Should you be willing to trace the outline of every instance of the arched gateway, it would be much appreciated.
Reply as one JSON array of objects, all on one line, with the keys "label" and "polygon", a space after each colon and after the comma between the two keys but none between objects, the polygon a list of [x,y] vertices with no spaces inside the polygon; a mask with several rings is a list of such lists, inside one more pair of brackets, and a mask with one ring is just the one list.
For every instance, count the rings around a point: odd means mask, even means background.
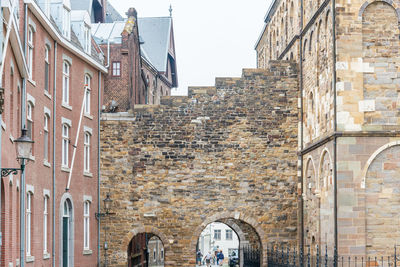
[{"label": "arched gateway", "polygon": [[[242,78],[221,78],[216,80],[216,87],[189,88],[189,97],[163,97],[160,106],[137,106],[131,114],[123,113],[103,114],[101,125],[101,191],[110,193],[113,202],[109,216],[101,222],[102,243],[104,243],[104,229],[107,229],[107,256],[108,266],[127,266],[134,253],[131,242],[154,235],[160,238],[163,245],[164,267],[194,267],[196,263],[196,248],[199,236],[203,229],[212,222],[222,222],[236,231],[242,243],[257,246],[261,251],[260,266],[267,266],[266,253],[268,245],[277,242],[296,244],[297,227],[297,153],[297,66],[288,62],[271,62],[271,70],[244,70]],[[146,248],[149,255],[155,250]],[[104,248],[100,258],[104,262]]]}]

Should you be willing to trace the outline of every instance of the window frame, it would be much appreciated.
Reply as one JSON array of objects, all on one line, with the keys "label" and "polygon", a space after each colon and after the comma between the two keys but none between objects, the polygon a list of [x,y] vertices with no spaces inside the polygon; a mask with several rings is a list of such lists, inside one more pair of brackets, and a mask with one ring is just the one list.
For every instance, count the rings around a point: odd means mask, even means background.
[{"label": "window frame", "polygon": [[49,158],[49,140],[50,142],[49,135],[49,123],[50,119],[48,114],[45,113],[44,116],[44,124],[43,129],[44,133],[43,138],[44,146],[44,150],[43,157],[45,162],[48,162]]},{"label": "window frame", "polygon": [[45,44],[45,70],[44,89],[47,94],[50,94],[49,90],[50,86],[50,49],[47,44],[46,46]]},{"label": "window frame", "polygon": [[84,27],[84,51],[89,54],[91,53],[91,30],[90,26],[85,23],[83,27]]},{"label": "window frame", "polygon": [[29,78],[32,79],[33,79],[33,63],[34,55],[33,57],[34,51],[34,32],[35,32],[32,26],[30,24],[28,27],[28,32],[27,37],[28,35],[27,41],[28,49],[27,66],[28,64]]},{"label": "window frame", "polygon": [[[111,65],[112,69],[111,70],[112,77],[121,77],[121,61],[113,61]],[[117,66],[119,67],[116,67]]]},{"label": "window frame", "polygon": [[225,232],[225,240],[233,240],[233,230],[231,229],[226,229]]},{"label": "window frame", "polygon": [[64,5],[62,11],[62,35],[69,40],[71,36],[71,10]]},{"label": "window frame", "polygon": [[92,79],[90,75],[86,74],[85,74],[84,78],[85,88],[84,95],[85,93],[85,105],[84,112],[85,110],[85,115],[90,115],[91,103],[91,81]]},{"label": "window frame", "polygon": [[85,200],[87,201],[84,201],[84,209],[83,215],[84,221],[83,223],[84,227],[83,231],[84,235],[84,240],[83,244],[84,250],[90,250],[90,204],[91,204],[89,200]]},{"label": "window frame", "polygon": [[64,60],[63,63],[63,75],[62,94],[62,104],[67,105],[69,105],[69,98],[70,81],[71,65],[68,61]]},{"label": "window frame", "polygon": [[64,123],[62,126],[62,149],[61,166],[67,168],[69,168],[69,139],[70,141],[69,133],[70,127],[68,124]]},{"label": "window frame", "polygon": [[34,105],[31,101],[27,101],[26,115],[27,133],[28,137],[32,138],[30,139],[33,140],[34,138],[34,118],[33,120],[34,114]]},{"label": "window frame", "polygon": [[91,135],[89,132],[85,132],[84,135],[84,172],[86,173],[90,173],[90,149]]},{"label": "window frame", "polygon": [[48,210],[49,204],[48,206],[49,201],[49,197],[48,195],[44,195],[44,199],[43,218],[43,255],[48,254],[48,225],[49,214]]},{"label": "window frame", "polygon": [[221,229],[214,229],[214,238],[212,239],[217,240],[221,240]]},{"label": "window frame", "polygon": [[27,191],[26,194],[26,235],[25,233],[26,241],[25,247],[26,249],[26,256],[32,256],[32,210],[32,206],[33,192],[29,191]]}]

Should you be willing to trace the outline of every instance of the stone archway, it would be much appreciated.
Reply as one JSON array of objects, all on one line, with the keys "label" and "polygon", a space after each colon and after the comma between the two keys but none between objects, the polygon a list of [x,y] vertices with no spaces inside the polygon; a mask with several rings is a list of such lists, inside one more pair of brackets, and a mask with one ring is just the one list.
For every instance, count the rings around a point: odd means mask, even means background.
[{"label": "stone archway", "polygon": [[240,255],[241,257],[240,266],[244,266],[242,260],[244,257],[242,249],[246,246],[249,246],[255,249],[259,249],[261,253],[260,262],[260,266],[267,266],[267,243],[266,236],[263,230],[257,221],[257,220],[250,216],[242,213],[236,212],[223,212],[212,215],[208,218],[200,225],[196,229],[193,233],[191,241],[190,247],[193,252],[195,256],[199,236],[203,230],[210,224],[214,222],[220,222],[225,224],[235,231],[238,236],[239,240],[239,249],[241,250]]}]

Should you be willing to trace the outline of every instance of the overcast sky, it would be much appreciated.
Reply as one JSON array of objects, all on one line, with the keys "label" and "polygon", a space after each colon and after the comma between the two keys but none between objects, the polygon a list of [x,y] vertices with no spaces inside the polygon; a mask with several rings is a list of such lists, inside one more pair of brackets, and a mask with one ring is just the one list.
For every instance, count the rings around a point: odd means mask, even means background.
[{"label": "overcast sky", "polygon": [[263,19],[272,0],[150,0],[109,0],[114,7],[124,16],[129,7],[135,7],[139,17],[148,17],[169,16],[169,7],[171,3],[174,27],[175,43],[179,88],[173,90],[172,95],[187,95],[187,86],[207,86],[215,84],[215,77],[240,77],[242,68],[256,68],[256,55],[254,47],[264,25]]}]

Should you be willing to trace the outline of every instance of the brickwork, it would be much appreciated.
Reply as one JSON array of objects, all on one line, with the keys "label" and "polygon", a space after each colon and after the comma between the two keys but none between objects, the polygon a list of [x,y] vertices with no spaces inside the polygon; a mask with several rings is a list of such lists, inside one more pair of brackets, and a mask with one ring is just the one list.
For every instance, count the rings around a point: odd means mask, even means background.
[{"label": "brickwork", "polygon": [[210,223],[215,221],[232,222],[244,232],[250,242],[258,243],[263,251],[263,266],[266,266],[266,251],[268,242],[295,242],[297,215],[296,188],[297,104],[297,68],[295,64],[286,62],[272,62],[269,70],[244,70],[242,78],[216,78],[216,87],[189,88],[189,97],[163,97],[160,106],[137,107],[132,114],[103,114],[101,125],[102,152],[101,157],[101,187],[103,192],[110,192],[114,201],[112,211],[117,213],[109,218],[109,225],[114,237],[109,242],[110,266],[127,266],[127,247],[135,233],[146,232],[158,235],[165,247],[165,266],[194,266],[197,241],[201,232]]},{"label": "brickwork", "polygon": [[[399,46],[399,1],[372,1],[358,0],[354,1],[336,0],[335,16],[332,9],[333,1],[301,0],[294,16],[300,22],[294,30],[298,37],[294,42],[285,45],[285,40],[290,39],[292,35],[281,30],[291,16],[285,13],[287,2],[277,0],[267,15],[265,27],[256,46],[259,67],[266,68],[270,59],[291,57],[290,53],[297,47],[297,54],[293,57],[299,64],[302,73],[300,87],[302,96],[301,107],[303,120],[299,126],[300,137],[298,149],[302,155],[299,167],[303,166],[301,172],[302,193],[304,205],[304,234],[305,244],[313,244],[313,236],[317,243],[331,247],[337,239],[339,253],[343,255],[358,255],[362,256],[389,255],[397,237],[396,233],[385,243],[389,239],[385,232],[385,227],[393,227],[388,218],[395,218],[399,214],[395,207],[393,211],[386,210],[388,206],[394,207],[398,206],[396,192],[391,190],[394,182],[388,178],[389,174],[395,175],[397,166],[393,161],[399,159],[398,153],[391,150],[380,155],[374,155],[379,148],[397,142],[399,126],[398,106],[399,102],[399,59],[397,51]],[[337,177],[337,236],[335,236],[334,223],[335,197],[334,193],[335,177]],[[280,30],[280,41],[275,35]]]}]

